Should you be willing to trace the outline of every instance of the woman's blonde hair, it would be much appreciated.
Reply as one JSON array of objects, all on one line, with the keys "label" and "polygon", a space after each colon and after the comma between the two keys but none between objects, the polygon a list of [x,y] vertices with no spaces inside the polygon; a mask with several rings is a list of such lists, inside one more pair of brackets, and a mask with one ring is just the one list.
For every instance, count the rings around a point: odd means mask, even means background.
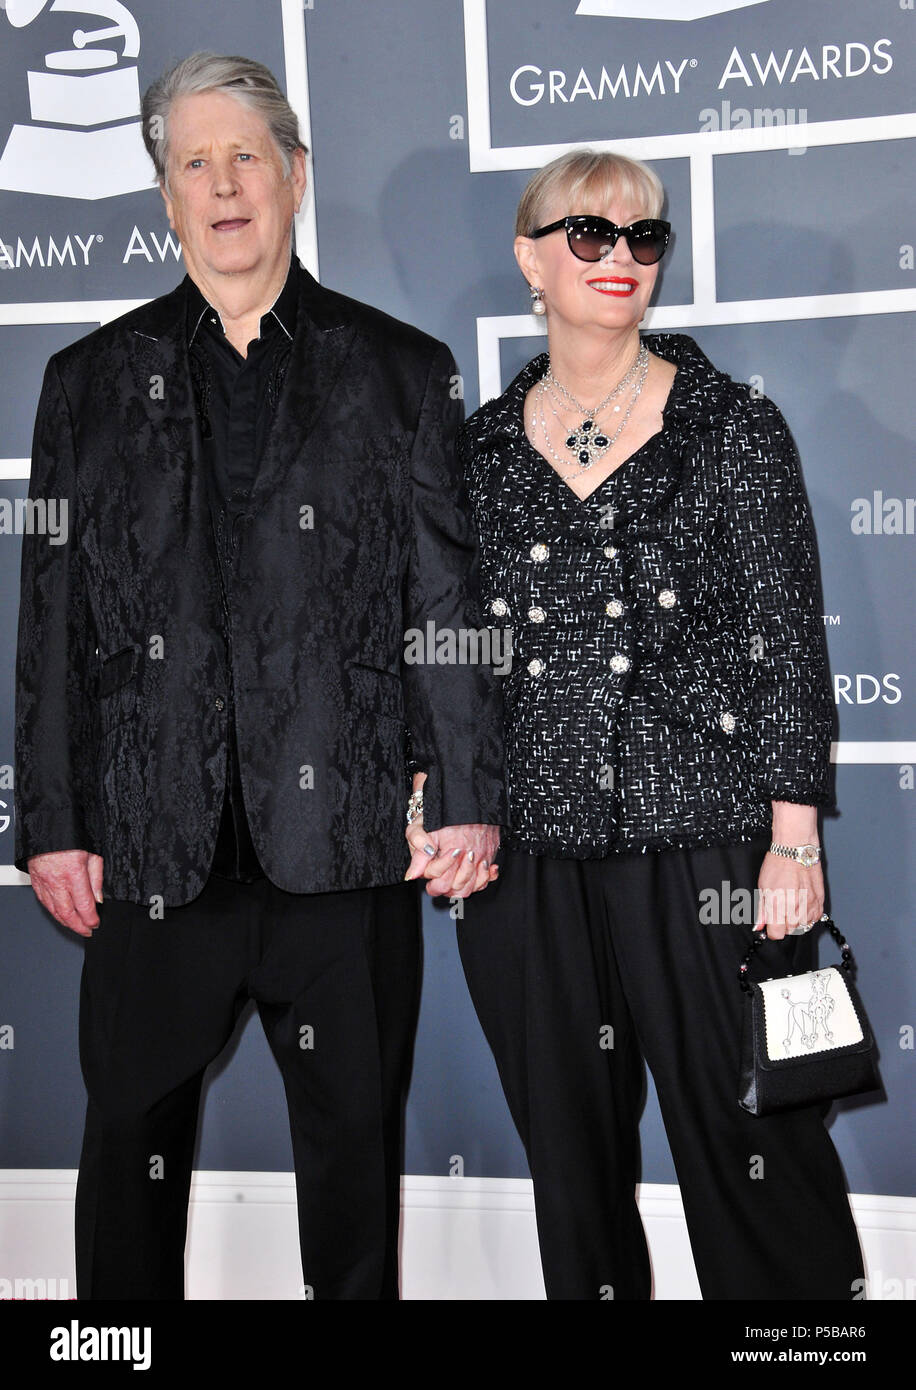
[{"label": "woman's blonde hair", "polygon": [[621,197],[630,202],[646,217],[658,218],[664,201],[664,189],[656,173],[645,164],[621,155],[583,148],[568,152],[547,164],[530,179],[521,197],[516,217],[516,236],[528,236],[554,218],[549,215],[561,203],[560,215],[594,212]]}]

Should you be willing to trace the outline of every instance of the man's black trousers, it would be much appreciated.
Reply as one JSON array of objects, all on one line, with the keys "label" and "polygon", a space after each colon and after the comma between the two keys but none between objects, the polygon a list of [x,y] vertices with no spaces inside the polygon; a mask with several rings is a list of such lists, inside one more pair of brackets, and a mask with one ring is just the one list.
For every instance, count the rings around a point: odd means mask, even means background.
[{"label": "man's black trousers", "polygon": [[244,885],[212,876],[194,902],[152,918],[146,906],[107,899],[99,908],[100,924],[86,946],[81,992],[80,1052],[89,1101],[77,1192],[76,1229],[78,1296],[82,1299],[183,1299],[187,1209],[202,1080],[205,1070],[227,1045],[245,1003],[253,997],[285,1085],[292,1134],[304,1283],[315,1299],[398,1298],[397,1262],[403,1099],[415,1027],[419,977],[420,899],[415,882],[306,896],[284,892],[265,878]]}]

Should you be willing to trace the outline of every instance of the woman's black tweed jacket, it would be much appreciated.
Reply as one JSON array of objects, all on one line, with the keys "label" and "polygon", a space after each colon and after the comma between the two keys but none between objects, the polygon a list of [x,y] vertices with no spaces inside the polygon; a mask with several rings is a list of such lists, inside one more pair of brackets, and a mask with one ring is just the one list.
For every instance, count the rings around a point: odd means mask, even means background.
[{"label": "woman's black tweed jacket", "polygon": [[481,545],[482,606],[487,624],[512,629],[512,666],[504,680],[510,825],[503,842],[534,853],[585,858],[625,851],[735,843],[769,832],[772,800],[829,805],[829,752],[834,720],[817,595],[815,541],[796,448],[777,406],[715,369],[690,336],[656,333],[645,338],[652,352],[678,366],[659,432],[582,502],[525,439],[522,410],[525,393],[546,368],[546,353],[529,363],[500,397],[483,405],[462,428],[461,448]]}]

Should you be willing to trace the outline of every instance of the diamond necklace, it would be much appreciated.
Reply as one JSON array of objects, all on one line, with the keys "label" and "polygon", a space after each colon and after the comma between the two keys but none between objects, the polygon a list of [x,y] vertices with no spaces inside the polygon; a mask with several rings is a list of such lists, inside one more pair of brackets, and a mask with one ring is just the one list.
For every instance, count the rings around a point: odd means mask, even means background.
[{"label": "diamond necklace", "polygon": [[577,413],[587,418],[597,417],[615,397],[623,392],[632,382],[648,358],[648,350],[645,343],[641,343],[639,349],[626,373],[620,380],[592,410],[587,410],[578,400],[555,376],[549,358],[547,369],[542,380],[557,390]]},{"label": "diamond necklace", "polygon": [[[561,475],[564,479],[576,476],[587,470],[610,450],[624,429],[647,379],[649,354],[644,342],[627,373],[596,407],[590,412],[555,377],[550,366],[544,376],[537,384],[537,396],[533,406],[534,423],[539,423],[545,444],[554,462],[564,468],[565,462],[557,453],[550,440],[545,412],[545,401],[550,401],[552,414],[560,421],[559,413],[553,402],[553,389],[558,390],[576,411],[585,417],[579,426],[568,434],[565,447],[575,454],[579,467],[575,472]],[[609,437],[598,423],[598,417],[606,405],[632,385],[633,390],[622,419],[613,435]],[[613,408],[618,413],[622,408],[618,405]]]}]

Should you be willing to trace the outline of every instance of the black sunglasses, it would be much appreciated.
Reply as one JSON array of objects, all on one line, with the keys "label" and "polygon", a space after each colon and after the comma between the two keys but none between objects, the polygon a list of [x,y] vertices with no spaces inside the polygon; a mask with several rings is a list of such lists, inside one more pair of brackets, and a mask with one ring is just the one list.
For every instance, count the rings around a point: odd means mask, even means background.
[{"label": "black sunglasses", "polygon": [[626,239],[631,255],[636,262],[645,265],[657,263],[666,251],[670,235],[671,223],[658,219],[642,219],[623,228],[602,217],[586,215],[572,215],[554,222],[531,233],[531,238],[538,238],[565,227],[569,250],[582,261],[597,262],[611,251],[621,235]]}]

